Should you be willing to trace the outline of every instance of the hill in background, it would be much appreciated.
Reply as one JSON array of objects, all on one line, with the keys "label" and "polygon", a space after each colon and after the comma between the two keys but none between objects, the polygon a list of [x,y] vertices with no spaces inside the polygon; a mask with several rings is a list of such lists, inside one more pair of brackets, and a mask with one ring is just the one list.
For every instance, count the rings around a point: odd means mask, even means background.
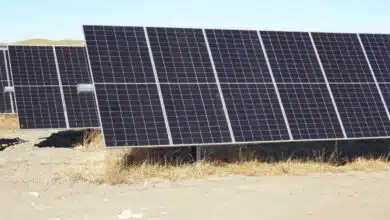
[{"label": "hill in background", "polygon": [[[40,38],[35,38],[37,39],[30,39],[14,42],[11,44],[26,45],[81,45],[79,46],[84,45],[84,41],[80,40],[71,40],[67,39],[61,40],[52,40]],[[0,43],[0,45],[8,45],[5,43]]]}]

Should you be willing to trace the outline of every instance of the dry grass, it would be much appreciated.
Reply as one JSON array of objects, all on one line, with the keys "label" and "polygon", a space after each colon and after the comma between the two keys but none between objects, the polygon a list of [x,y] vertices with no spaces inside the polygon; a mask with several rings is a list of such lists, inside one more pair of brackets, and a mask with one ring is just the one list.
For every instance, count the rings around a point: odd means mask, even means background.
[{"label": "dry grass", "polygon": [[80,46],[84,44],[84,42],[80,40],[51,40],[39,38],[35,38],[37,39],[29,39],[15,42],[14,44],[23,45],[80,45]]},{"label": "dry grass", "polygon": [[104,145],[102,135],[100,130],[96,129],[89,129],[91,130],[86,130],[83,134],[82,140],[81,143],[84,149],[88,151],[95,151],[100,150],[104,148]]},{"label": "dry grass", "polygon": [[15,114],[0,114],[0,132],[14,132],[19,129],[19,125],[17,115]]},{"label": "dry grass", "polygon": [[228,163],[204,161],[199,165],[191,163],[151,162],[153,159],[146,160],[142,163],[136,162],[137,152],[130,150],[122,150],[118,151],[107,151],[104,163],[100,162],[90,162],[86,164],[72,167],[62,174],[59,178],[76,182],[85,182],[101,184],[127,184],[140,183],[144,181],[158,182],[168,180],[173,181],[191,179],[197,179],[212,176],[222,177],[232,175],[261,176],[284,175],[303,175],[311,173],[337,173],[353,171],[367,171],[385,169],[390,168],[390,164],[386,158],[372,159],[357,158],[349,162],[342,166],[337,166],[327,162],[294,160],[270,163],[262,162],[257,160],[239,161]]}]

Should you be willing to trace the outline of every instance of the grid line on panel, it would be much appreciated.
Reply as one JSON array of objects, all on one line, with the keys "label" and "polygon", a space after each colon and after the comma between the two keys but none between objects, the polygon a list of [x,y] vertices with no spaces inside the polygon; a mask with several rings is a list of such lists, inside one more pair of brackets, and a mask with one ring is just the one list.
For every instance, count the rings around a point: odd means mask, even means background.
[{"label": "grid line on panel", "polygon": [[337,119],[337,115],[330,97],[330,95],[325,84],[278,84],[278,88],[281,96],[284,107],[294,139],[311,139],[334,138],[340,138],[344,137],[339,121]]},{"label": "grid line on panel", "polygon": [[53,51],[52,46],[15,46],[13,45],[8,47],[10,59],[10,65],[12,69],[12,80],[14,85],[59,85],[58,77],[56,68],[54,55]]},{"label": "grid line on panel", "polygon": [[330,85],[323,67],[322,62],[319,55],[314,41],[311,33],[309,32],[310,41],[311,41],[315,54],[321,70],[321,72],[324,78],[326,85],[328,91],[334,108],[336,112],[337,118],[339,122],[341,129],[344,138],[347,138],[347,136],[339,111],[334,98],[333,94],[331,90]]},{"label": "grid line on panel", "polygon": [[86,54],[85,47],[79,46],[55,46],[55,50],[58,64],[60,70],[61,80],[62,85],[76,85],[81,83],[85,83],[87,84],[91,83],[91,78],[89,68],[87,62],[87,58]]},{"label": "grid line on panel", "polygon": [[366,59],[361,46],[359,42],[357,34],[345,33],[316,33],[311,33],[325,72],[327,76],[329,83],[338,82],[342,82],[369,83],[374,82]]},{"label": "grid line on panel", "polygon": [[217,86],[216,84],[197,84],[195,83],[191,85],[185,84],[162,84],[161,87],[163,92],[163,96],[168,118],[170,125],[172,137],[174,144],[187,144],[208,143],[231,142],[231,136],[223,110]]},{"label": "grid line on panel", "polygon": [[83,26],[86,42],[88,49],[88,56],[90,60],[92,74],[94,79],[94,83],[105,83],[109,82],[114,83],[119,83],[123,82],[130,83],[143,83],[148,82],[153,83],[155,80],[145,36],[143,27],[106,26],[90,26],[86,25]]},{"label": "grid line on panel", "polygon": [[359,34],[362,43],[369,61],[368,61],[375,75],[378,82],[390,82],[390,34]]},{"label": "grid line on panel", "polygon": [[275,89],[276,94],[282,113],[283,116],[290,140],[292,140],[294,139],[292,133],[286,113],[282,101],[277,84],[276,83],[275,78],[273,74],[272,68],[270,63],[268,57],[265,47],[260,31],[257,31],[258,37],[260,41],[263,52],[266,59],[267,66],[270,72],[271,77],[273,85]]},{"label": "grid line on panel", "polygon": [[228,113],[225,101],[224,94],[223,94],[219,79],[217,71],[215,67],[214,58],[213,60],[213,55],[212,55],[208,39],[206,32],[203,28],[202,30],[203,34],[206,44],[207,49],[212,67],[219,94],[221,100],[224,113],[225,116],[227,121],[228,128],[230,133],[231,139],[234,144],[235,141],[236,143],[234,134],[233,132],[229,114]]},{"label": "grid line on panel", "polygon": [[325,83],[317,57],[308,32],[292,32],[270,31],[261,31],[262,40],[263,40],[268,59],[269,60],[276,83]]},{"label": "grid line on panel", "polygon": [[146,27],[147,30],[156,68],[160,82],[177,83],[200,83],[204,82],[215,83],[215,80],[210,60],[208,54],[206,43],[203,34],[202,29],[180,28],[164,28]]},{"label": "grid line on panel", "polygon": [[382,101],[380,98],[378,89],[373,83],[367,84],[334,84],[330,83],[331,89],[335,98],[343,123],[348,138],[364,137],[387,136],[390,134],[390,122],[387,115]]},{"label": "grid line on panel", "polygon": [[60,93],[59,87],[15,87],[15,97],[18,108],[18,114],[19,122],[21,129],[25,129],[32,128],[36,129],[39,128],[66,128],[66,125],[64,115],[64,111]]},{"label": "grid line on panel", "polygon": [[258,36],[256,31],[232,30],[220,30],[206,29],[206,34],[211,52],[218,75],[221,83],[253,83],[251,82],[260,83],[272,83],[271,76],[267,66],[264,54],[262,50]]},{"label": "grid line on panel", "polygon": [[237,142],[261,141],[280,140],[288,140],[290,139],[279,104],[273,84],[222,84],[221,86],[225,98],[230,119]]},{"label": "grid line on panel", "polygon": [[59,68],[57,56],[55,48],[55,46],[53,46],[52,49],[53,51],[55,64],[57,72],[58,79],[60,92],[61,97],[64,111],[65,122],[66,124],[66,128],[69,128],[69,122],[67,108],[64,95],[63,87],[60,74],[60,70]]},{"label": "grid line on panel", "polygon": [[152,51],[150,44],[149,38],[146,27],[144,27],[145,36],[147,44],[152,65],[156,83],[159,97],[163,115],[167,131],[168,138],[169,140],[169,144],[171,145],[173,144],[171,132],[169,125],[169,122],[168,122],[166,110],[164,102],[162,95],[161,88],[159,81],[158,74],[157,76],[157,71],[155,66],[154,59]]},{"label": "grid line on panel", "polygon": [[372,67],[370,63],[370,61],[367,55],[366,51],[359,35],[358,33],[357,35],[358,39],[363,51],[365,57],[367,61],[369,68],[375,83],[375,85],[378,91],[378,93],[383,104],[387,115],[390,122],[390,115],[387,104],[386,103],[382,93],[381,89],[378,84],[378,82]]},{"label": "grid line on panel", "polygon": [[98,127],[99,125],[96,105],[94,102],[95,94],[83,94],[85,93],[78,94],[77,91],[76,85],[84,83],[89,85],[92,81],[87,60],[86,48],[79,46],[55,46],[55,53],[57,60],[58,67],[60,75],[60,82],[64,96],[65,105],[70,128],[93,127]]},{"label": "grid line on panel", "polygon": [[105,138],[106,146],[139,146],[137,147],[156,145],[168,145],[169,141],[166,129],[156,85],[139,84],[123,85],[114,85],[96,84],[95,86],[102,124],[101,124]]},{"label": "grid line on panel", "polygon": [[94,94],[87,93],[83,93],[77,94],[77,86],[63,86],[64,97],[67,110],[67,114],[69,122],[69,128],[79,128],[98,127],[100,125],[96,108],[95,98]]}]

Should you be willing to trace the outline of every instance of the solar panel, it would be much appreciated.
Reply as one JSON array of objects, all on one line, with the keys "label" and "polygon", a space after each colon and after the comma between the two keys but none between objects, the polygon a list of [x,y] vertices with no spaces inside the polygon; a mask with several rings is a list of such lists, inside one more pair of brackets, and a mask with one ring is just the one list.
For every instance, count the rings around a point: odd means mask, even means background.
[{"label": "solar panel", "polygon": [[330,95],[325,84],[298,84],[278,84],[278,88],[281,96],[284,107],[294,139],[307,139],[305,140],[314,139],[344,138],[337,116],[336,112],[332,103]]},{"label": "solar panel", "polygon": [[0,50],[0,113],[12,113],[14,112],[12,95],[10,94],[5,94],[3,91],[4,87],[9,86],[10,86],[11,83],[10,78],[8,72],[8,65],[7,67],[8,61],[6,55],[6,50]]},{"label": "solar panel", "polygon": [[71,128],[99,127],[99,121],[95,99],[94,93],[77,93],[77,84],[91,84],[92,82],[87,59],[85,47],[75,46],[56,46],[55,49],[58,68],[60,74],[67,114],[70,129]]},{"label": "solar panel", "polygon": [[91,68],[95,84],[96,83],[155,83],[155,80],[144,32],[142,27],[123,27],[101,26],[84,26],[84,30],[86,37],[86,43],[88,47],[89,58],[91,61]]},{"label": "solar panel", "polygon": [[156,28],[148,27],[147,29],[157,74],[161,85],[161,90],[167,113],[168,120],[171,131],[172,139],[174,144],[218,143],[231,141],[231,137],[226,117],[223,109],[223,105],[217,85],[202,29],[180,28]]},{"label": "solar panel", "polygon": [[177,28],[154,28],[148,27],[147,29],[154,60],[160,83],[215,83],[215,78],[208,53],[204,37],[201,29]]},{"label": "solar panel", "polygon": [[[77,94],[77,83],[92,83],[91,79],[84,47],[64,46],[59,47],[47,46],[26,46],[10,45],[9,51],[16,98],[20,124],[22,129],[47,128],[75,128],[98,127],[99,123],[94,95],[92,94]],[[47,104],[53,104],[51,111],[46,112]],[[41,100],[46,98],[55,99],[51,101]],[[31,104],[36,104],[36,107],[32,108]]]},{"label": "solar panel", "polygon": [[360,34],[361,41],[364,47],[370,63],[377,80],[380,83],[390,83],[390,35],[380,34]]},{"label": "solar panel", "polygon": [[229,142],[231,141],[230,133],[222,105],[217,86],[216,84],[162,84],[161,88],[166,109],[168,119],[174,144],[214,143]]},{"label": "solar panel", "polygon": [[349,137],[364,137],[387,136],[389,135],[390,127],[390,123],[377,89],[375,85],[367,84],[331,84],[331,87],[341,115],[345,129]]},{"label": "solar panel", "polygon": [[19,122],[21,129],[48,128],[67,128],[67,120],[66,113],[62,102],[61,89],[59,82],[54,51],[52,46],[21,46],[11,45],[8,47],[9,53],[12,76],[15,89],[15,96]]},{"label": "solar panel", "polygon": [[390,127],[389,114],[387,108],[384,104],[379,90],[367,59],[357,34],[343,33],[312,33],[312,35],[326,74],[329,80],[330,86],[332,91],[348,137],[351,138],[388,136],[390,133]]},{"label": "solar panel", "polygon": [[264,55],[259,37],[256,31],[236,30],[221,30],[205,29],[216,71],[219,77],[232,128],[236,141],[243,142],[254,141],[289,140],[289,134],[283,116],[282,110],[277,97],[271,75],[268,69],[266,59]]},{"label": "solar panel", "polygon": [[169,142],[159,98],[156,85],[154,84],[103,84],[97,83],[95,86],[104,136],[106,146],[133,146],[156,145],[168,145]]},{"label": "solar panel", "polygon": [[18,115],[20,127],[21,129],[32,128],[36,129],[41,128],[66,128],[66,125],[60,90],[58,86],[21,86],[19,87],[15,86],[16,101],[18,109]]},{"label": "solar panel", "polygon": [[59,82],[56,67],[54,55],[53,47],[49,46],[9,46],[10,59],[11,63],[10,64],[12,68],[13,82],[15,86],[30,85],[37,85],[46,86],[59,85]]},{"label": "solar panel", "polygon": [[375,82],[371,74],[369,67],[358,39],[357,34],[343,33],[311,33],[316,46],[325,72],[330,83],[352,83]]},{"label": "solar panel", "polygon": [[92,73],[101,121],[101,125],[103,132],[106,146],[110,147],[121,146],[137,146],[168,145],[170,142],[163,110],[159,94],[159,89],[152,66],[145,34],[144,29],[139,27],[84,26],[83,26]]},{"label": "solar panel", "polygon": [[223,84],[221,85],[224,97],[226,101],[227,109],[229,113],[231,125],[237,142],[265,141],[280,140],[286,140],[290,139],[283,116],[278,99],[277,98],[274,86],[271,84],[233,84]]},{"label": "solar panel", "polygon": [[328,88],[318,60],[309,34],[304,32],[285,32],[263,31],[260,32],[272,71],[277,85],[290,127],[294,139],[319,139],[340,138],[344,137],[341,125],[334,105],[333,104],[331,94]]}]

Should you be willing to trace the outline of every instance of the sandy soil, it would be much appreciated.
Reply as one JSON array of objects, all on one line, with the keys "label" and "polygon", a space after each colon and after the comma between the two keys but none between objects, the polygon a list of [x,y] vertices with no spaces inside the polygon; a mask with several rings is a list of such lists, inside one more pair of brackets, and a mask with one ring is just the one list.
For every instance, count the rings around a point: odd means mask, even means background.
[{"label": "sandy soil", "polygon": [[222,219],[226,220],[249,219],[318,219],[352,219],[356,220],[371,219],[377,220],[390,218],[390,171],[335,174],[315,174],[306,176],[254,177],[245,177],[237,176],[226,178],[210,178],[206,180],[194,180],[177,183],[168,183],[152,184],[147,182],[139,185],[119,185],[115,186],[103,185],[56,183],[52,181],[54,172],[72,163],[79,163],[88,159],[103,160],[103,154],[96,152],[87,152],[71,149],[56,149],[50,148],[40,149],[33,147],[33,143],[38,141],[38,138],[47,136],[50,132],[46,131],[25,131],[16,133],[8,133],[7,137],[19,137],[29,141],[0,151],[0,219],[59,220],[65,220],[72,219],[77,220],[88,219],[95,220],[126,219],[162,219],[176,220]]}]

